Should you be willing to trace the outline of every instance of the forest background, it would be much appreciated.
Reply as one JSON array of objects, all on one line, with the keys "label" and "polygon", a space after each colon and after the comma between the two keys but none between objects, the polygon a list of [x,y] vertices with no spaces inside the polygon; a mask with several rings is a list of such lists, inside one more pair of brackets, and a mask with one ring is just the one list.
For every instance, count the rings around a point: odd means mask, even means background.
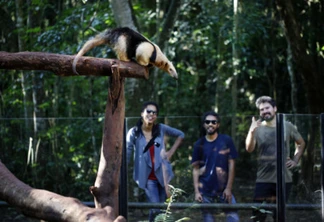
[{"label": "forest background", "polygon": [[[128,26],[137,30],[157,44],[177,68],[180,79],[176,81],[166,74],[153,68],[148,79],[127,79],[125,88],[126,106],[126,128],[132,127],[139,116],[142,102],[152,99],[160,105],[160,121],[182,130],[186,133],[186,140],[172,161],[177,176],[173,183],[190,194],[192,190],[190,159],[193,143],[199,136],[201,114],[214,108],[222,117],[221,132],[232,135],[241,157],[237,160],[236,181],[239,202],[251,202],[252,191],[255,174],[255,155],[247,154],[244,149],[244,140],[253,115],[258,115],[254,102],[258,96],[269,95],[276,98],[279,112],[287,114],[287,118],[297,125],[308,145],[295,179],[300,198],[293,201],[316,202],[315,191],[320,189],[318,165],[320,158],[319,114],[324,110],[323,66],[324,36],[324,1],[308,0],[241,1],[221,0],[166,0],[162,1],[142,0],[81,1],[73,0],[22,0],[10,1],[0,0],[0,51],[13,52],[29,51],[74,55],[87,40],[105,29],[120,26]],[[85,201],[93,201],[88,189],[95,180],[101,146],[102,126],[107,98],[108,77],[81,76],[73,77],[60,77],[44,71],[0,70],[0,159],[18,178],[34,187],[45,189]],[[91,51],[86,55],[95,57],[116,58],[110,48],[102,46]],[[194,200],[190,197],[186,201]]]}]

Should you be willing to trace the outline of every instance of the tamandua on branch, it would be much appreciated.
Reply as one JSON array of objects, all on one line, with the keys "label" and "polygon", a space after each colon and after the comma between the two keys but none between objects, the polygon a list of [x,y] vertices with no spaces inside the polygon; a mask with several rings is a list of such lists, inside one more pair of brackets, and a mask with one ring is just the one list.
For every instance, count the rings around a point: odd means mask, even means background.
[{"label": "tamandua on branch", "polygon": [[92,39],[88,40],[83,46],[74,59],[72,67],[74,73],[78,74],[76,70],[76,64],[80,57],[90,50],[100,45],[106,44],[111,46],[120,61],[130,61],[135,58],[135,61],[139,64],[143,66],[147,66],[151,65],[155,66],[164,71],[168,73],[173,77],[177,79],[178,77],[176,70],[172,63],[168,59],[162,52],[158,46],[139,33],[127,27],[120,27],[122,28],[109,29],[99,34]]}]

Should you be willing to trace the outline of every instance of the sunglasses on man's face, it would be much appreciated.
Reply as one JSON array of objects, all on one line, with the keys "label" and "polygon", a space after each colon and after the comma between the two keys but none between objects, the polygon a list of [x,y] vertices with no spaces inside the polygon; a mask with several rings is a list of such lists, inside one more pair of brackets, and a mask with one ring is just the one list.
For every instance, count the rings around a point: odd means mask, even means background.
[{"label": "sunglasses on man's face", "polygon": [[150,114],[156,115],[157,113],[157,111],[150,110],[146,109],[146,111],[149,115]]},{"label": "sunglasses on man's face", "polygon": [[218,121],[216,120],[205,120],[205,122],[204,120],[205,124],[209,125],[211,122],[214,126]]}]

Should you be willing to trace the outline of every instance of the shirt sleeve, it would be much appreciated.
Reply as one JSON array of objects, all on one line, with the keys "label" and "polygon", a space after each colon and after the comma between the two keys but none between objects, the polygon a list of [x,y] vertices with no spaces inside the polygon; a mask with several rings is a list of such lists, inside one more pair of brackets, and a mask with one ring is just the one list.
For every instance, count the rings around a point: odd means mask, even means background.
[{"label": "shirt sleeve", "polygon": [[195,166],[196,165],[200,163],[202,158],[203,150],[201,146],[202,146],[202,142],[200,141],[203,139],[198,139],[200,140],[196,141],[194,145],[192,154],[191,165]]},{"label": "shirt sleeve", "polygon": [[295,141],[301,138],[301,136],[297,129],[297,127],[290,122],[289,121],[287,125],[288,125],[290,129],[290,133],[291,139],[292,137]]},{"label": "shirt sleeve", "polygon": [[230,159],[236,159],[238,157],[238,153],[233,141],[231,137],[229,136],[227,136],[227,144],[230,149],[229,158]]},{"label": "shirt sleeve", "polygon": [[134,127],[130,129],[127,134],[126,139],[126,145],[127,159],[127,163],[131,162],[130,161],[130,159],[134,150],[135,146],[135,132]]},{"label": "shirt sleeve", "polygon": [[161,124],[160,126],[162,131],[168,136],[175,137],[179,137],[184,138],[185,136],[185,135],[182,131],[177,129],[164,124]]}]

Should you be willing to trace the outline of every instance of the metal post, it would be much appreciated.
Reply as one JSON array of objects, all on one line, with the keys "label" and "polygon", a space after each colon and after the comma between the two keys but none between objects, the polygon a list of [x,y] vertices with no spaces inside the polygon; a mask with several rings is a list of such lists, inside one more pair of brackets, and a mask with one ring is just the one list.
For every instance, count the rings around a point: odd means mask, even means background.
[{"label": "metal post", "polygon": [[123,216],[127,221],[128,211],[128,206],[127,183],[127,172],[126,153],[126,133],[127,135],[126,128],[126,118],[124,121],[123,143],[122,160],[120,174],[119,194],[119,215]]},{"label": "metal post", "polygon": [[285,210],[285,175],[284,171],[285,155],[284,133],[284,118],[283,114],[277,114],[276,121],[276,133],[277,161],[277,191],[276,195],[277,205],[277,213],[276,218],[277,216],[277,221],[284,222],[286,221]]},{"label": "metal post", "polygon": [[321,113],[320,118],[320,125],[321,140],[322,144],[321,147],[321,183],[322,205],[322,221],[324,221],[324,174],[323,176],[324,172],[323,168],[324,164],[324,113]]}]

